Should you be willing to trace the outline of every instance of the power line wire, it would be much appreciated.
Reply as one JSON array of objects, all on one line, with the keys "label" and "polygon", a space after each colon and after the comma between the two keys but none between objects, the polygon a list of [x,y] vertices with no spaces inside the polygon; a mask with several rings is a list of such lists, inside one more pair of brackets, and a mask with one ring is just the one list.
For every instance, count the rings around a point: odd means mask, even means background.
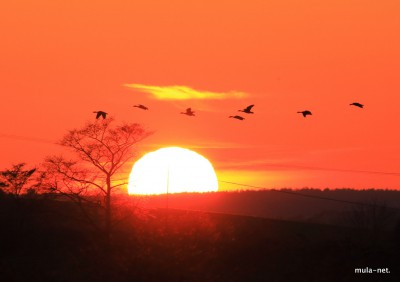
[{"label": "power line wire", "polygon": [[391,175],[400,176],[400,173],[396,172],[373,171],[344,169],[333,168],[315,167],[311,166],[291,165],[271,164],[272,167],[292,168],[302,169],[309,170],[314,170],[333,171],[344,172],[359,173],[374,174]]},{"label": "power line wire", "polygon": [[35,142],[42,143],[57,145],[59,145],[55,142],[47,139],[42,138],[30,137],[17,135],[0,133],[0,138],[4,138],[18,140]]},{"label": "power line wire", "polygon": [[[272,164],[269,166],[277,168],[295,169],[312,170],[331,171],[344,172],[353,173],[372,174],[389,175],[396,176],[400,176],[399,172],[372,171],[362,170],[339,169],[337,168],[316,167],[310,166],[294,165],[276,164]],[[42,138],[32,137],[17,135],[0,133],[0,138],[4,138],[18,140],[34,142],[50,144],[55,145],[60,145],[54,141]]]}]

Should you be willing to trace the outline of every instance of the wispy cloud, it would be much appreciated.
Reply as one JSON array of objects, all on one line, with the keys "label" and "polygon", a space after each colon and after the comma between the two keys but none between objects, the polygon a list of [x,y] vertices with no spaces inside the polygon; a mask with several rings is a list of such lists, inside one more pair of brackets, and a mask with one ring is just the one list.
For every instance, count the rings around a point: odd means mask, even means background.
[{"label": "wispy cloud", "polygon": [[221,150],[232,150],[243,149],[254,148],[249,146],[244,146],[239,144],[224,142],[214,142],[210,143],[210,142],[206,143],[206,142],[197,141],[196,143],[190,143],[185,142],[184,144],[180,143],[175,144],[175,143],[168,144],[164,143],[155,143],[142,145],[143,147],[147,147],[151,148],[155,150],[163,147],[174,146],[182,147],[194,150],[197,149],[207,149],[214,150],[212,149]]},{"label": "wispy cloud", "polygon": [[244,92],[235,91],[221,92],[216,92],[196,90],[192,88],[185,86],[155,86],[139,84],[125,84],[123,85],[129,88],[132,88],[138,91],[150,94],[155,98],[161,100],[180,100],[203,99],[237,99],[246,97],[248,94]]}]

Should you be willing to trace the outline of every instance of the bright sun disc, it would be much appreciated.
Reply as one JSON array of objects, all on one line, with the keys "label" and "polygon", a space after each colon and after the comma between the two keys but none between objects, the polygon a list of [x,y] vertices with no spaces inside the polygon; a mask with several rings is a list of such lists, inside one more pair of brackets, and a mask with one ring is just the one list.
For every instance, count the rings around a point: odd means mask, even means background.
[{"label": "bright sun disc", "polygon": [[218,190],[218,181],[212,165],[206,158],[195,152],[190,150],[177,147],[170,147],[166,148],[162,148],[146,154],[134,164],[129,178],[128,191],[129,194],[143,194],[147,195],[154,194],[177,193],[184,192],[209,192]]}]

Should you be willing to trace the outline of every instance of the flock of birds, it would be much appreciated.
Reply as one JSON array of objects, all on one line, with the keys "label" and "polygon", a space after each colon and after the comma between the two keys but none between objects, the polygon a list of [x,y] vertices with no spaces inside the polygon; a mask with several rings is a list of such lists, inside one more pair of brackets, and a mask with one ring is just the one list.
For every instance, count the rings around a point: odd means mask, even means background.
[{"label": "flock of birds", "polygon": [[[255,113],[251,110],[254,106],[254,104],[252,104],[241,110],[237,110],[246,114],[253,114]],[[92,113],[96,113],[96,119],[99,119],[101,116],[104,120],[105,119],[107,115],[107,113],[103,111],[95,111]],[[188,116],[195,116],[195,112],[190,108],[187,108],[186,111],[180,113],[180,114],[184,114]],[[312,112],[308,110],[303,110],[305,111],[300,111],[296,112],[299,113],[303,115],[303,117],[307,117],[307,115],[312,115]],[[149,108],[141,104],[138,104],[133,106],[143,110],[149,110]],[[363,104],[356,102],[354,102],[349,105],[357,107],[362,108],[365,106]],[[229,118],[233,118],[239,120],[244,120],[245,118],[239,115],[231,115],[233,116],[229,116]]]}]

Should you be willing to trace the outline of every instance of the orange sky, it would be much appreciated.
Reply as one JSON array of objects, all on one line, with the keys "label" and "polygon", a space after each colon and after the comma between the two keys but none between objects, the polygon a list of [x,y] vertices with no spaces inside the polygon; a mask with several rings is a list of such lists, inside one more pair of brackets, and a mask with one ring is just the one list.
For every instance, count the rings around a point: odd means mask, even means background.
[{"label": "orange sky", "polygon": [[[1,97],[0,168],[23,161],[33,165],[40,163],[46,155],[57,153],[58,147],[45,141],[58,141],[69,129],[82,126],[85,122],[94,118],[93,110],[104,110],[120,120],[139,122],[156,133],[145,141],[140,149],[142,153],[162,146],[175,145],[192,148],[207,157],[214,164],[220,180],[238,182],[270,188],[300,187],[400,188],[400,175],[365,173],[365,171],[400,173],[400,134],[398,129],[400,93],[400,1],[344,0],[270,0],[223,0],[102,0],[15,0],[0,4],[0,89]],[[254,114],[241,121],[226,118],[249,104],[255,104]],[[190,106],[196,111],[197,117],[186,117],[178,113]],[[306,109],[312,111],[314,116],[304,118],[295,112]],[[131,106],[138,103],[146,104],[151,111],[145,112]],[[348,105],[356,101],[366,104],[363,110]],[[233,185],[221,184],[223,190]],[[172,99],[183,93],[182,99]]]}]

